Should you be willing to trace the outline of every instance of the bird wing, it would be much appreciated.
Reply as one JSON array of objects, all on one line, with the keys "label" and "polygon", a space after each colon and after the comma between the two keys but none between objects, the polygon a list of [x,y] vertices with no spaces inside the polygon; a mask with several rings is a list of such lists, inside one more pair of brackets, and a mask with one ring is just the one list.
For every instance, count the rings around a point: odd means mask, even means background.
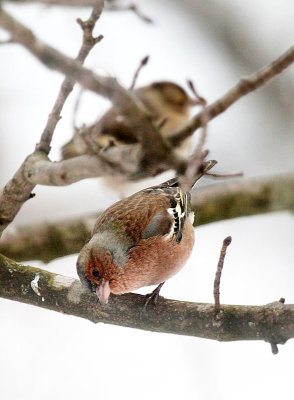
[{"label": "bird wing", "polygon": [[186,219],[190,212],[190,194],[184,194],[179,187],[160,185],[146,189],[116,203],[106,210],[98,219],[94,228],[93,234],[109,229],[113,232],[119,235],[127,235],[132,241],[134,245],[143,239],[155,236],[160,236],[167,235],[167,238],[174,238],[177,242],[181,242],[182,234]]}]

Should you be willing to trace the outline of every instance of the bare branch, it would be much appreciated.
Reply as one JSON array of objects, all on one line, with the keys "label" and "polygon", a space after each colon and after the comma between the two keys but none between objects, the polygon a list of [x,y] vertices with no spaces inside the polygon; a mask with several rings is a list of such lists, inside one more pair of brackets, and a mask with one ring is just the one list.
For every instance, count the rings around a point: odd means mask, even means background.
[{"label": "bare branch", "polygon": [[[38,3],[48,5],[56,5],[78,7],[87,7],[91,6],[92,7],[96,6],[100,3],[104,2],[100,0],[9,0],[10,2],[24,4],[34,3]],[[135,3],[131,3],[126,5],[122,4],[117,4],[117,2],[112,0],[106,0],[106,10],[111,11],[131,11],[146,23],[153,23],[153,21],[150,17],[143,13],[140,9]]]},{"label": "bare branch", "polygon": [[[233,182],[225,182],[198,188],[192,194],[192,209],[197,213],[196,226],[230,218],[283,210],[294,210],[294,173],[274,177],[244,180],[237,180]],[[10,227],[5,233],[0,243],[0,252],[11,258],[19,261],[33,259],[47,261],[70,254],[78,253],[85,242],[86,238],[90,237],[92,227],[98,215],[85,215],[74,219],[59,221],[55,221],[51,223],[41,223],[29,226],[18,227]]]},{"label": "bare branch", "polygon": [[[43,151],[47,154],[49,154],[51,148],[50,144],[51,144],[53,134],[57,124],[61,117],[60,115],[65,102],[67,98],[73,89],[75,82],[76,81],[69,76],[64,79],[52,110],[49,115],[47,123],[41,137],[40,142],[36,146],[36,151]],[[77,21],[80,25],[83,31],[83,43],[75,60],[81,64],[83,64],[89,53],[95,45],[97,43],[104,37],[101,35],[96,38],[92,35],[95,25],[101,14],[103,9],[103,1],[98,1],[96,6],[94,7],[88,21],[83,21],[79,19]]]},{"label": "bare branch", "polygon": [[97,6],[99,2],[101,3],[104,1],[98,0],[9,0],[10,2],[22,4],[37,3],[49,5],[59,5],[63,6],[82,7],[87,7],[91,6],[92,7]]},{"label": "bare branch", "polygon": [[[43,153],[36,150],[34,153],[28,156],[10,181],[6,185],[0,194],[0,236],[4,229],[8,226],[25,202],[32,197],[32,191],[36,184],[27,178],[25,172],[27,168],[39,162],[48,162],[46,155],[50,150],[50,145],[53,133],[57,123],[60,118],[60,113],[66,100],[74,85],[74,80],[70,78],[66,78],[62,85],[51,114],[50,114],[39,144],[36,147],[43,150]],[[90,17],[87,21],[88,25],[84,27],[83,42],[76,61],[82,64],[90,51],[98,39],[93,39],[92,34],[93,28],[101,13],[103,6],[103,2],[98,6],[96,5],[92,12]],[[0,8],[0,20],[5,25],[9,26],[8,30],[11,34],[11,41],[18,37],[19,39],[22,34],[27,34],[27,40],[38,41],[29,30],[23,27]]]},{"label": "bare branch", "polygon": [[40,61],[49,68],[56,70],[72,78],[88,89],[108,98],[115,103],[120,104],[129,99],[130,96],[125,89],[122,88],[114,78],[108,77],[102,77],[95,74],[90,70],[82,67],[79,63],[71,58],[64,55],[57,50],[38,39],[31,31],[2,9],[0,7],[0,26],[11,34],[11,38],[15,41],[21,44],[35,56]]},{"label": "bare branch", "polygon": [[203,175],[210,177],[217,178],[231,178],[242,177],[244,174],[241,172],[236,173],[232,173],[224,174],[225,173],[220,174],[220,173],[207,172]]},{"label": "bare branch", "polygon": [[58,162],[52,162],[47,159],[41,154],[38,160],[34,154],[30,163],[30,156],[24,166],[23,177],[29,182],[35,185],[39,184],[49,186],[65,186],[85,179],[116,174],[124,176],[131,176],[137,172],[141,154],[139,145],[134,146],[130,145],[122,148],[118,147],[109,148],[103,158],[96,155],[85,155]]},{"label": "bare branch", "polygon": [[220,283],[222,271],[224,265],[224,261],[226,254],[227,248],[231,243],[232,239],[229,235],[226,239],[224,239],[220,255],[214,282],[214,291],[213,291],[215,303],[215,312],[217,315],[220,311]]},{"label": "bare branch", "polygon": [[198,102],[198,103],[202,105],[203,109],[201,120],[202,131],[199,138],[198,143],[194,152],[188,163],[185,173],[181,178],[181,185],[183,190],[186,191],[190,190],[195,180],[195,176],[199,174],[201,168],[208,153],[204,147],[206,143],[207,139],[207,131],[208,115],[206,107],[207,102],[206,102],[205,98],[199,95],[192,81],[188,79],[188,84],[190,88],[194,94]]},{"label": "bare branch", "polygon": [[108,7],[106,8],[107,10],[118,11],[131,11],[146,23],[153,23],[153,21],[149,16],[145,15],[135,3],[131,3],[126,5],[122,4],[118,4],[117,1],[111,0],[110,0],[106,3]]},{"label": "bare branch", "polygon": [[[220,320],[215,321],[214,304],[209,304],[185,302],[165,299],[160,297],[156,307],[149,305],[147,311],[139,316],[146,298],[140,295],[131,293],[118,296],[112,295],[109,303],[105,308],[98,304],[96,295],[88,292],[79,281],[72,278],[54,274],[41,269],[20,265],[0,255],[0,296],[4,298],[18,301],[44,308],[87,319],[95,323],[101,322],[157,332],[162,332],[206,338],[221,341],[252,340],[264,340],[270,343],[284,343],[289,339],[294,337],[294,305],[286,305],[279,302],[270,303],[264,306],[250,306],[228,305],[223,306]],[[31,287],[32,280],[34,288]]]},{"label": "bare branch", "polygon": [[219,115],[225,111],[234,103],[242,97],[262,86],[276,76],[281,73],[294,62],[294,47],[290,47],[287,51],[274,61],[259,70],[248,77],[242,79],[222,97],[210,105],[206,106],[205,111],[202,111],[195,116],[185,127],[174,133],[174,135],[170,137],[170,143],[175,146],[182,142],[185,139],[193,134],[196,129],[203,125],[203,120],[202,120],[204,112],[207,113],[208,121]]},{"label": "bare branch", "polygon": [[[161,167],[157,168],[159,163],[166,163],[165,169],[174,165],[178,170],[184,168],[184,164],[171,151],[159,134],[140,106],[130,93],[120,86],[114,78],[102,77],[95,74],[90,70],[82,67],[80,63],[70,58],[65,56],[60,52],[42,42],[28,29],[0,8],[0,26],[9,32],[13,40],[23,45],[42,62],[46,65],[61,72],[70,77],[73,81],[77,81],[87,88],[95,92],[111,99],[114,103],[124,107],[130,118],[137,127],[138,139],[142,144],[143,156],[141,160],[142,166],[155,170],[154,174],[158,173]],[[40,154],[30,156],[20,168],[16,175],[6,186],[0,195],[0,234],[14,218],[24,202],[29,198],[34,185],[32,185],[33,173],[31,175],[25,173],[28,169],[32,170],[33,166],[33,159],[39,160]],[[49,152],[48,141],[51,141],[52,131],[59,118],[58,111],[55,116],[49,117],[49,129],[44,131],[44,138],[42,148]],[[88,43],[88,46],[92,46],[89,40],[89,33],[92,34],[92,29],[91,24],[87,26],[82,22],[80,22],[85,29],[84,43]],[[62,101],[57,100],[58,108],[63,105]],[[84,49],[78,56],[84,57],[85,53]],[[139,170],[137,178],[141,178]],[[17,188],[14,187],[17,181]],[[40,183],[37,179],[35,183]],[[93,41],[97,42],[98,38]]]},{"label": "bare branch", "polygon": [[66,56],[51,46],[42,41],[35,36],[32,31],[27,28],[2,9],[0,7],[0,26],[11,34],[12,39],[21,44],[35,56],[40,61],[49,68],[56,70],[72,78],[86,88],[109,99],[115,104],[120,106],[129,117],[130,121],[138,128],[134,131],[138,134],[138,141],[142,143],[142,148],[145,152],[144,157],[145,162],[150,157],[149,165],[153,163],[155,165],[164,159],[170,165],[180,169],[182,167],[181,163],[174,154],[171,154],[170,148],[159,134],[142,108],[142,106],[131,93],[122,87],[114,77],[103,77],[96,74],[92,71],[83,67],[76,61],[71,58]]},{"label": "bare branch", "polygon": [[141,61],[134,74],[132,82],[130,86],[129,90],[133,90],[135,86],[136,82],[140,72],[144,66],[148,63],[149,59],[149,56],[145,56]]}]

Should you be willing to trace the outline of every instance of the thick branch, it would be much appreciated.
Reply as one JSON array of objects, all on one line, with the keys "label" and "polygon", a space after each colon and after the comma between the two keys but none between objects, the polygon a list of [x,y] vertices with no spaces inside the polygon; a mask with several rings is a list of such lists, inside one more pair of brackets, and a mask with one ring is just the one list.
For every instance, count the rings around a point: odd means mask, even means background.
[{"label": "thick branch", "polygon": [[[195,222],[196,226],[226,219],[282,210],[294,210],[294,173],[267,178],[263,178],[243,180],[243,179],[211,185],[195,189],[192,196],[192,207],[196,215]],[[98,215],[90,215],[74,219],[47,223],[43,223],[15,228],[11,227],[5,233],[0,243],[0,252],[18,261],[36,259],[46,262],[69,254],[78,253],[90,235],[95,219]]]},{"label": "thick branch", "polygon": [[193,134],[196,129],[203,125],[203,116],[205,111],[207,122],[225,111],[234,103],[242,97],[264,85],[266,83],[289,67],[294,61],[294,47],[291,47],[277,59],[246,78],[243,78],[223,96],[219,99],[205,108],[205,110],[199,113],[183,128],[174,134],[170,141],[173,146],[177,145],[185,139]]},{"label": "thick branch", "polygon": [[0,296],[5,298],[22,302],[44,308],[87,319],[95,323],[100,322],[151,331],[193,336],[221,341],[252,340],[264,340],[270,343],[281,344],[294,336],[294,305],[286,305],[279,302],[275,302],[264,306],[248,306],[230,305],[222,306],[219,319],[215,319],[214,304],[208,304],[185,302],[165,299],[160,297],[156,307],[149,305],[145,313],[140,313],[146,297],[132,293],[119,296],[112,296],[108,305],[103,308],[97,301],[96,295],[88,293],[76,279],[50,273],[46,271],[28,266],[21,266],[3,256],[0,256]]},{"label": "thick branch", "polygon": [[[35,185],[39,184],[49,186],[66,186],[84,179],[110,175],[119,174],[130,177],[137,172],[141,154],[140,149],[140,145],[129,145],[131,146],[112,147],[104,153],[102,158],[97,155],[85,155],[58,162],[52,162],[41,153],[39,159],[36,157],[36,153],[28,158],[24,167],[24,176],[27,181]],[[148,172],[145,173],[148,177]],[[144,175],[142,170],[142,176]]]}]

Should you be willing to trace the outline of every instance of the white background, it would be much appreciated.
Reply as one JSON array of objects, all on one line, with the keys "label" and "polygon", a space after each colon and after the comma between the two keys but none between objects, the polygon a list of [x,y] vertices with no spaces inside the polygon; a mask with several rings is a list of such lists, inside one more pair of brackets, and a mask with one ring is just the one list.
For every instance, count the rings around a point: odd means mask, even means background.
[{"label": "white background", "polygon": [[[0,304],[0,399],[6,400],[88,398],[111,399],[124,398],[133,399],[168,398],[241,400],[251,398],[292,399],[293,341],[279,347],[280,353],[273,357],[269,344],[258,342],[219,343],[207,340],[146,332],[102,324],[94,325],[88,321],[1,299]],[[275,58],[293,44],[293,28],[294,7],[291,1],[233,1],[181,2],[148,0],[138,2],[142,9],[155,20],[155,25],[146,25],[131,13],[104,13],[95,31],[106,36],[90,55],[87,64],[98,72],[115,76],[128,87],[140,59],[147,54],[151,55],[150,63],[140,74],[138,85],[156,80],[169,79],[184,85],[187,77],[193,79],[200,92],[210,103],[222,95],[244,74],[248,74]],[[290,211],[221,222],[197,228],[194,252],[184,269],[164,286],[162,293],[165,297],[202,302],[212,302],[212,287],[219,252],[223,238],[231,234],[234,240],[228,250],[221,286],[221,302],[235,304],[265,304],[285,296],[287,303],[293,303],[294,271],[293,235],[294,219]],[[246,176],[261,176],[290,171],[293,167],[293,70],[287,70],[283,76],[275,79],[280,94],[272,84],[241,100],[209,125],[209,147],[212,157],[219,161],[217,169],[224,172],[243,170]],[[0,184],[5,183],[38,141],[62,79],[61,75],[48,70],[18,45],[0,46]],[[103,208],[117,200],[117,195],[105,189],[100,180],[88,180],[64,188],[36,187],[36,197],[24,205],[14,224],[57,219]],[[5,9],[31,28],[44,40],[71,56],[75,56],[80,45],[81,32],[74,20],[78,17],[86,18],[91,10],[5,4]],[[71,136],[73,106],[77,91],[67,103],[53,140],[52,159],[58,159],[60,146]],[[108,102],[85,92],[80,110],[76,118],[79,124],[92,122],[107,108]],[[75,255],[45,265],[35,262],[30,263],[66,275],[75,276]]]}]

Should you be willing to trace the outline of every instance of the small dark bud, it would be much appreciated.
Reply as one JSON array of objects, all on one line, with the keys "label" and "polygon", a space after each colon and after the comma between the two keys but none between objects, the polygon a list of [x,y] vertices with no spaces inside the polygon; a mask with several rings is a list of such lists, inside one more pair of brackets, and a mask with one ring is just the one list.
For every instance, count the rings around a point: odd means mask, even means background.
[{"label": "small dark bud", "polygon": [[232,237],[230,236],[228,236],[228,237],[224,239],[223,243],[225,244],[223,245],[229,246],[230,245],[232,241]]},{"label": "small dark bud", "polygon": [[148,55],[144,57],[141,62],[142,66],[146,65],[148,63],[150,56]]}]

